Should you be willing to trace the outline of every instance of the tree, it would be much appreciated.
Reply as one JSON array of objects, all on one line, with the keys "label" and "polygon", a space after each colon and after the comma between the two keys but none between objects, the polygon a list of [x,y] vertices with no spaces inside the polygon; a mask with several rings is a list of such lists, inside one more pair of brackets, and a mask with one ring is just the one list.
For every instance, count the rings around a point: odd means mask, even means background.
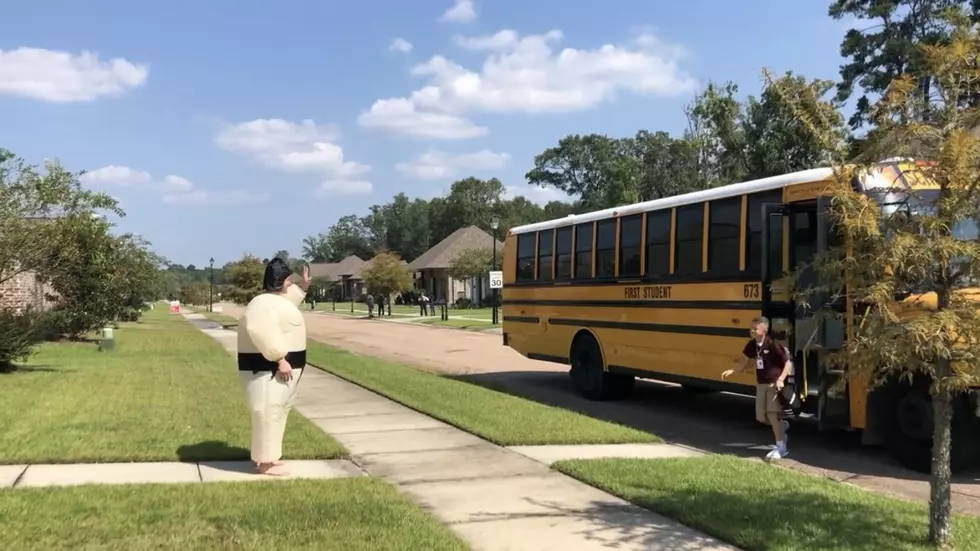
[{"label": "tree", "polygon": [[192,305],[202,305],[208,303],[210,298],[210,286],[201,282],[197,282],[183,286],[180,290],[180,294],[179,299],[181,303]]},{"label": "tree", "polygon": [[322,277],[313,277],[311,280],[310,285],[307,291],[307,296],[315,300],[326,300],[330,299],[336,290],[338,282]]},{"label": "tree", "polygon": [[228,265],[226,269],[226,277],[227,285],[226,298],[237,304],[247,305],[250,300],[263,292],[262,283],[266,264],[253,255],[246,254],[243,258]]},{"label": "tree", "polygon": [[413,284],[411,274],[397,254],[382,252],[375,256],[368,267],[362,271],[362,278],[368,292],[385,296],[403,292],[411,288]]},{"label": "tree", "polygon": [[55,241],[60,247],[50,255],[48,265],[43,272],[59,298],[53,320],[57,332],[76,340],[116,319],[120,311],[119,300],[123,290],[115,283],[119,245],[110,234],[111,224],[105,219],[88,216],[64,217],[58,226]]},{"label": "tree", "polygon": [[354,215],[348,215],[340,218],[327,232],[326,241],[331,251],[330,262],[338,262],[351,255],[355,255],[363,259],[371,258],[373,254],[365,229],[360,219]]},{"label": "tree", "polygon": [[[483,297],[483,282],[494,265],[493,248],[474,248],[462,251],[451,261],[448,271],[449,276],[458,280],[475,280],[478,286],[477,297]],[[501,266],[501,257],[502,251],[498,247],[496,259],[496,266]]]},{"label": "tree", "polygon": [[306,237],[303,241],[302,253],[302,257],[306,260],[312,263],[320,263],[329,262],[333,256],[326,234],[321,233],[316,235]]},{"label": "tree", "polygon": [[557,147],[547,149],[534,158],[534,166],[525,176],[529,184],[554,187],[570,195],[579,195],[586,207],[594,209],[640,201],[638,185],[639,164],[635,156],[628,154],[632,148],[630,142],[596,134],[584,135],[570,135],[560,140]]},{"label": "tree", "polygon": [[[883,94],[897,77],[915,79],[924,97],[928,97],[935,78],[931,73],[919,46],[943,44],[949,42],[951,27],[941,14],[948,9],[967,6],[967,0],[893,0],[885,2],[877,0],[833,0],[828,11],[830,16],[838,20],[848,16],[862,20],[877,21],[877,25],[869,25],[864,30],[852,29],[847,32],[841,44],[840,55],[851,60],[840,69],[841,80],[837,85],[837,100],[841,103],[849,100],[858,85],[864,92],[857,101],[855,111],[849,122],[854,129],[871,120],[872,101],[869,96]],[[975,12],[978,3],[971,0]]]},{"label": "tree", "polygon": [[[980,449],[976,442],[976,424],[966,393],[980,385],[980,310],[974,293],[980,273],[980,244],[977,228],[980,221],[980,139],[977,135],[980,107],[966,99],[980,91],[980,34],[961,11],[948,14],[953,28],[949,43],[919,44],[915,63],[893,79],[882,98],[865,111],[877,127],[868,144],[869,158],[915,155],[925,161],[908,170],[905,178],[934,184],[936,189],[908,191],[898,187],[881,191],[904,194],[900,202],[884,208],[871,196],[855,193],[850,185],[852,174],[867,174],[876,168],[843,164],[843,148],[835,149],[835,136],[827,122],[830,105],[814,111],[819,101],[804,102],[788,98],[800,117],[840,160],[828,218],[839,232],[843,243],[817,255],[812,265],[823,284],[796,291],[801,300],[841,300],[849,297],[862,313],[841,350],[827,355],[831,366],[847,370],[848,377],[868,378],[883,404],[910,400],[929,405],[924,411],[931,413],[932,442],[902,442],[906,459],[931,458],[929,541],[940,546],[949,545],[951,512],[950,489],[951,465],[976,461]],[[930,75],[930,86],[922,86],[921,75]],[[771,89],[780,94],[780,85]]]},{"label": "tree", "polygon": [[145,309],[147,304],[160,298],[165,295],[165,280],[160,269],[164,262],[162,258],[151,251],[149,243],[140,237],[128,233],[115,238],[114,272],[111,277],[110,288],[113,301],[119,310],[114,315],[114,319],[125,321],[136,321]]},{"label": "tree", "polygon": [[0,285],[23,272],[43,270],[50,267],[52,251],[59,248],[54,236],[62,235],[61,226],[76,217],[90,216],[100,211],[124,215],[117,202],[106,194],[87,191],[80,185],[77,174],[64,170],[57,161],[47,161],[43,174],[7,150],[0,149]]},{"label": "tree", "polygon": [[[493,252],[491,248],[475,248],[464,250],[451,261],[448,273],[451,278],[459,280],[481,279],[487,276],[493,265]],[[497,266],[500,266],[501,254],[503,252],[498,249],[497,254]]]}]

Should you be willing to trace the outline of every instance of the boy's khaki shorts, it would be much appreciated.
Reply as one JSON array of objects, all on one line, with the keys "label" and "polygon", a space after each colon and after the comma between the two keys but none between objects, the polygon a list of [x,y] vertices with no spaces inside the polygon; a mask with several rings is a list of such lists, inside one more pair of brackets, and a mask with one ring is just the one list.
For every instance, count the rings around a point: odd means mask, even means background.
[{"label": "boy's khaki shorts", "polygon": [[774,384],[757,384],[756,403],[756,416],[757,420],[763,423],[768,423],[767,414],[782,414],[784,409],[779,399],[779,393]]}]

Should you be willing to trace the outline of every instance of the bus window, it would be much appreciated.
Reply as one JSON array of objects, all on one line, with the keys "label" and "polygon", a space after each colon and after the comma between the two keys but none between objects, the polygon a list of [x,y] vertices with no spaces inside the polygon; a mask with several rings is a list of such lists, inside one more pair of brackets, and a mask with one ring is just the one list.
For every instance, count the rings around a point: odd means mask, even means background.
[{"label": "bus window", "polygon": [[555,279],[560,280],[567,280],[571,278],[572,270],[572,264],[571,266],[572,257],[571,253],[572,249],[572,226],[561,228],[556,230],[555,268],[556,272]]},{"label": "bus window", "polygon": [[670,240],[671,212],[670,209],[656,212],[647,213],[646,242],[647,246],[646,261],[646,277],[665,277],[669,275],[670,269]]},{"label": "bus window", "polygon": [[708,270],[712,275],[724,277],[731,276],[737,276],[739,272],[740,256],[741,200],[740,196],[720,200],[712,201],[709,206],[708,264]]},{"label": "bus window", "polygon": [[536,233],[527,233],[518,235],[517,258],[517,272],[516,277],[517,281],[529,281],[534,279],[535,251],[535,245]]},{"label": "bus window", "polygon": [[538,246],[537,279],[541,281],[551,281],[553,278],[553,261],[552,254],[553,248],[554,230],[543,230],[538,233],[539,239]]},{"label": "bus window", "polygon": [[619,277],[639,277],[641,273],[642,221],[642,213],[622,218],[620,222]]},{"label": "bus window", "polygon": [[[773,190],[749,195],[747,207],[746,264],[746,272],[760,277],[763,254],[762,249],[762,233],[764,226],[762,218],[762,209],[764,204],[782,204],[782,190]],[[772,266],[781,267],[782,235],[782,224],[773,224],[771,237],[778,246],[772,246],[774,256],[778,254],[778,258],[771,259]]]},{"label": "bus window", "polygon": [[704,208],[703,203],[677,207],[677,224],[675,244],[675,273],[682,275],[692,275],[702,273],[702,247]]},{"label": "bus window", "polygon": [[617,220],[607,220],[598,222],[597,227],[595,278],[615,277],[615,244]]},{"label": "bus window", "polygon": [[573,277],[579,279],[584,279],[593,277],[592,264],[593,238],[593,223],[584,223],[575,227],[575,266]]}]

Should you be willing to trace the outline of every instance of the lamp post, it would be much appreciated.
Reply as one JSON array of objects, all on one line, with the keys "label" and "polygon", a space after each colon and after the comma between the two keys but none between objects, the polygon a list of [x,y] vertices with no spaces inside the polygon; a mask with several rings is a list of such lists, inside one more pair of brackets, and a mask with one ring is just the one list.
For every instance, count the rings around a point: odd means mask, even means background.
[{"label": "lamp post", "polygon": [[[496,256],[496,245],[497,241],[496,237],[499,224],[499,217],[495,215],[491,217],[490,225],[492,232],[492,248],[491,271],[497,271]],[[498,291],[495,287],[492,291],[492,324],[494,325],[498,324]]]},{"label": "lamp post", "polygon": [[212,256],[209,260],[210,272],[210,278],[209,301],[209,307],[208,311],[213,312],[214,281],[214,273],[213,271],[214,259]]}]

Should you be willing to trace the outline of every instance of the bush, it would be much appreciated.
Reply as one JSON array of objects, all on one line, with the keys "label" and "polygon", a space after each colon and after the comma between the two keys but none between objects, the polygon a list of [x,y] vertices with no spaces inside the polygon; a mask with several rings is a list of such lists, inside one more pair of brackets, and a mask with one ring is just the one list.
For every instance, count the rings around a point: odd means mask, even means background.
[{"label": "bush", "polygon": [[19,311],[7,308],[8,309],[0,309],[0,372],[11,372],[14,368],[14,362],[26,359],[33,353],[35,347],[44,340],[46,323],[44,313],[32,310]]}]

